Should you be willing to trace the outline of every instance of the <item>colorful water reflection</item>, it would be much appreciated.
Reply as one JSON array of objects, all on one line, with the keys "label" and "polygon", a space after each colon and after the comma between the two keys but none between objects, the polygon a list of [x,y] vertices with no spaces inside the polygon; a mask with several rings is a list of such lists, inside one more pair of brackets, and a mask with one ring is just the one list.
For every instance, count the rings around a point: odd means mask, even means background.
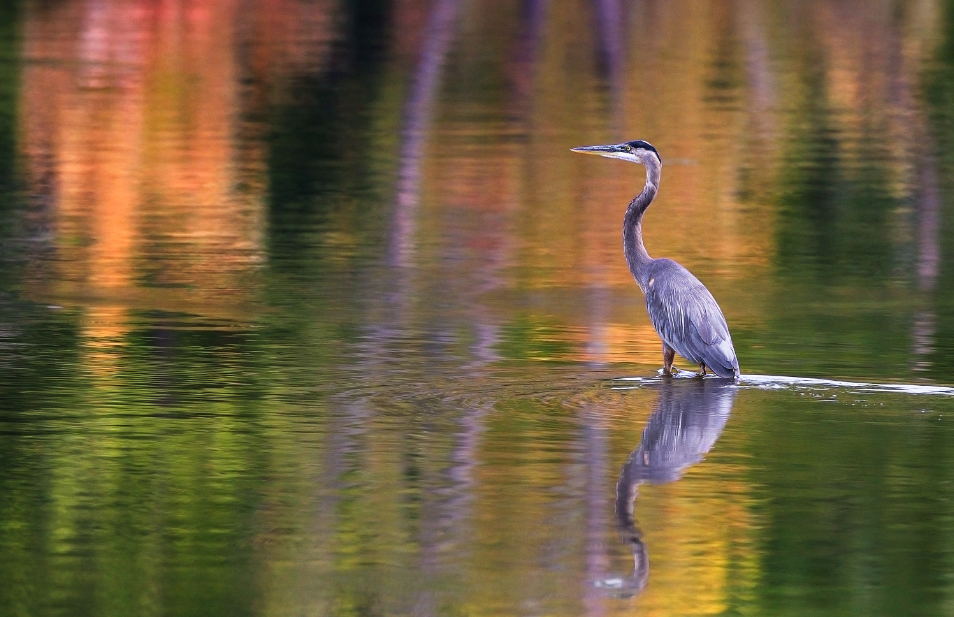
[{"label": "colorful water reflection", "polygon": [[[644,225],[649,252],[678,259],[709,285],[729,320],[744,373],[948,385],[954,320],[948,226],[954,11],[943,2],[569,2],[477,0],[315,1],[41,0],[0,10],[0,482],[0,614],[722,614],[944,614],[950,598],[949,399],[941,392],[871,392],[862,385],[756,379],[712,396],[715,382],[654,379],[661,349],[621,255],[619,223],[643,176],[633,165],[572,156],[570,146],[643,137],[663,153],[663,188]],[[631,461],[652,452],[680,463],[666,483],[634,482],[633,500],[618,501],[617,483]],[[612,378],[636,375],[639,387]]]}]

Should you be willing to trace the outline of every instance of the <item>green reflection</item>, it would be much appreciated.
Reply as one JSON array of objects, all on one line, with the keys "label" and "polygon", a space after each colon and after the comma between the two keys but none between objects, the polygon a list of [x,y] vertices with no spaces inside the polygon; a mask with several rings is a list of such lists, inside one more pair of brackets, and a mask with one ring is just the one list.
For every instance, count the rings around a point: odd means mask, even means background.
[{"label": "green reflection", "polygon": [[568,358],[574,350],[574,345],[567,337],[568,332],[557,323],[549,319],[534,315],[529,315],[510,323],[504,325],[498,350],[503,358],[525,360],[559,360]]},{"label": "green reflection", "polygon": [[[771,614],[796,615],[812,612],[837,615],[946,614],[945,599],[949,585],[942,574],[951,567],[951,538],[946,521],[952,513],[947,491],[937,489],[949,481],[950,455],[954,433],[945,417],[950,407],[938,401],[910,401],[899,407],[895,399],[838,392],[839,399],[848,396],[852,403],[830,401],[832,394],[807,391],[797,399],[783,397],[762,410],[757,423],[767,427],[783,417],[797,414],[800,420],[783,432],[767,431],[749,447],[760,462],[758,510],[765,518],[762,552],[764,585],[760,591],[762,610]],[[946,412],[918,414],[917,405],[942,406]],[[900,421],[907,426],[902,433],[896,432]],[[825,403],[811,400],[815,396],[828,399]]]},{"label": "green reflection", "polygon": [[[20,365],[12,375],[22,396],[30,396],[29,407],[13,418],[14,409],[5,404],[1,492],[7,496],[0,506],[0,549],[3,553],[0,598],[5,614],[254,614],[257,596],[254,539],[263,482],[268,473],[266,435],[260,417],[262,406],[252,403],[259,396],[242,363],[256,357],[243,338],[219,332],[136,330],[119,342],[100,349],[96,341],[77,338],[75,328],[56,336],[53,322],[45,322],[41,340],[19,339],[35,347],[33,354],[47,360],[42,368]],[[89,372],[80,384],[63,381],[84,365]],[[31,380],[27,371],[40,375],[44,381]]]},{"label": "green reflection", "polygon": [[892,153],[886,145],[883,132],[863,119],[866,130],[855,143],[835,128],[834,110],[828,96],[825,57],[807,40],[793,108],[791,112],[789,134],[786,138],[778,201],[781,215],[778,232],[778,265],[782,274],[797,283],[811,286],[847,284],[883,285],[889,281],[894,259],[889,214],[900,205],[891,195],[887,183],[892,171],[885,164]]},{"label": "green reflection", "polygon": [[[795,375],[893,376],[910,370],[910,309],[904,287],[913,282],[913,273],[906,271],[902,250],[897,241],[899,214],[907,203],[894,195],[889,183],[895,172],[889,163],[897,151],[886,144],[887,128],[870,109],[852,110],[837,109],[828,92],[831,80],[828,56],[811,34],[805,34],[800,45],[783,150],[777,190],[778,217],[775,263],[778,276],[772,311],[777,322],[770,346],[784,354],[769,358],[772,352],[753,351],[756,357],[763,355],[776,370]],[[850,134],[845,126],[860,125],[861,135]]]}]

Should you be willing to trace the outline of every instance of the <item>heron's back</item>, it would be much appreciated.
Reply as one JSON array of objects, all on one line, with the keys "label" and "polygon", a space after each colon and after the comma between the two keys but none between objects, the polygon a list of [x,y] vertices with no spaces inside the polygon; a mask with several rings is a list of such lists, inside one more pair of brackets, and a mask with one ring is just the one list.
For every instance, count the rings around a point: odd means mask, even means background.
[{"label": "heron's back", "polygon": [[667,259],[653,260],[646,286],[646,303],[650,318],[657,332],[667,345],[692,362],[705,365],[721,377],[739,377],[739,366],[726,321],[720,308],[710,292],[694,275],[674,261]]}]

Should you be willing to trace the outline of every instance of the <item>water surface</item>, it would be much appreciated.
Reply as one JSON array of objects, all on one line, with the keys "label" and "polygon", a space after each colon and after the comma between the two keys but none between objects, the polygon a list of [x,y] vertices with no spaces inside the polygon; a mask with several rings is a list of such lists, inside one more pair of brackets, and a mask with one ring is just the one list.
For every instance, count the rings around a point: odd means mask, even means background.
[{"label": "water surface", "polygon": [[[386,2],[137,2],[29,1],[0,12],[0,615],[702,615],[941,615],[954,603],[954,302],[950,246],[954,8],[943,2],[620,2],[447,0]],[[639,138],[653,142],[665,161],[660,192],[643,226],[650,255],[677,259],[709,286],[728,318],[743,373],[741,381],[657,376],[662,350],[622,256],[619,224],[643,172],[631,164],[570,154],[569,147]]]}]

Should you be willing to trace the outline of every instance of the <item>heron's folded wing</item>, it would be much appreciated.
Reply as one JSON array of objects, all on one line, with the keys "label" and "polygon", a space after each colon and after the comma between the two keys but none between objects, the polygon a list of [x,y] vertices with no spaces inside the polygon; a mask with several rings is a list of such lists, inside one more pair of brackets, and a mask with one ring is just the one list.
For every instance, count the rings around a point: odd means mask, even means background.
[{"label": "heron's folded wing", "polygon": [[737,361],[726,321],[713,296],[697,278],[676,263],[668,260],[658,260],[664,263],[654,272],[647,290],[647,308],[654,326],[664,340],[683,356],[695,362],[703,362],[718,373],[732,373]]}]

